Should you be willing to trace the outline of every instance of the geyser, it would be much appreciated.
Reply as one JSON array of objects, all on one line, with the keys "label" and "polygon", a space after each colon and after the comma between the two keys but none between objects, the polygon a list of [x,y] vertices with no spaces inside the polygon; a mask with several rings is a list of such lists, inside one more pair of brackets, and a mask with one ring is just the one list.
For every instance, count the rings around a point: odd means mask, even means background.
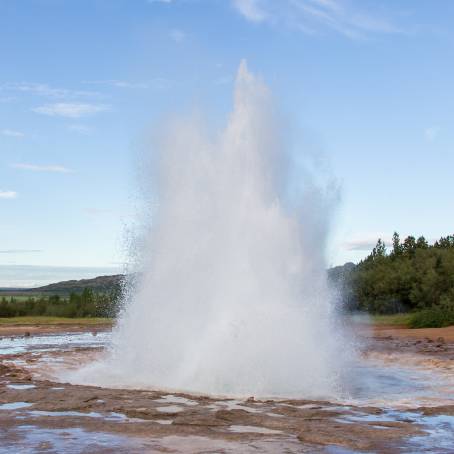
[{"label": "geyser", "polygon": [[[288,185],[294,160],[283,149],[268,90],[263,83],[249,72],[244,61],[240,66],[236,81],[233,111],[224,130],[213,139],[206,133],[199,120],[190,119],[174,123],[161,133],[153,156],[150,180],[154,211],[143,249],[140,275],[113,335],[112,345],[106,359],[83,372],[88,381],[99,385],[156,388],[223,395],[329,397],[339,394],[347,348],[327,284],[324,258],[327,216],[324,191],[309,183]],[[294,192],[304,186],[304,193]]]}]

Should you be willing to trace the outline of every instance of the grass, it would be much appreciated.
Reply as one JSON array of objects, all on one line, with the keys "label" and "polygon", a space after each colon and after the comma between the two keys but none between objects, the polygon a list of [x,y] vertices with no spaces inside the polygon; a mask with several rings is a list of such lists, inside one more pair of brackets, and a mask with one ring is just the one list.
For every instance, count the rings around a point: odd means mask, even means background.
[{"label": "grass", "polygon": [[25,316],[21,317],[13,317],[5,318],[7,317],[0,318],[0,325],[50,325],[104,325],[113,323],[113,319],[109,318],[89,318],[91,317],[78,318],[52,317],[48,316]]},{"label": "grass", "polygon": [[378,326],[382,325],[399,326],[410,328],[436,328],[454,325],[454,311],[444,310],[440,308],[432,308],[416,312],[388,315],[371,315],[370,317],[371,323]]},{"label": "grass", "polygon": [[400,314],[382,315],[371,315],[370,318],[372,323],[376,325],[385,325],[402,326],[409,327],[412,319],[414,315],[413,313],[398,313]]}]

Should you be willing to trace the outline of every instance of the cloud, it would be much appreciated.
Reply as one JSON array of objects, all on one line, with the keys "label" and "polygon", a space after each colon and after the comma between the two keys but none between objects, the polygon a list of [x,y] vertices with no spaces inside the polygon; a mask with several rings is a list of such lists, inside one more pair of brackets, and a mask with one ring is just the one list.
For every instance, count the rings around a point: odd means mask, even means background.
[{"label": "cloud", "polygon": [[9,137],[13,137],[17,138],[24,137],[25,134],[19,131],[7,129],[4,129],[0,131],[0,133],[1,135]]},{"label": "cloud", "polygon": [[43,252],[42,250],[28,249],[10,249],[8,250],[0,250],[0,254],[13,254],[32,253],[39,253]]},{"label": "cloud", "polygon": [[72,90],[53,87],[47,84],[24,82],[13,82],[11,83],[7,83],[0,85],[0,91],[30,93],[36,95],[52,98],[67,99],[85,97],[98,97],[102,95],[97,92],[78,90]]},{"label": "cloud", "polygon": [[132,82],[121,80],[111,79],[109,80],[102,80],[88,81],[84,81],[85,85],[86,84],[105,85],[117,88],[142,88],[144,89],[149,88],[149,84],[145,83],[142,83]]},{"label": "cloud", "polygon": [[17,192],[13,191],[4,191],[0,190],[0,199],[13,199],[17,198]]},{"label": "cloud", "polygon": [[262,22],[267,18],[267,14],[262,10],[259,4],[259,0],[234,0],[233,5],[237,9],[239,13],[247,19],[253,22]]},{"label": "cloud", "polygon": [[437,139],[438,136],[441,130],[442,129],[438,126],[432,126],[430,127],[425,129],[424,132],[424,136],[427,141],[431,142]]},{"label": "cloud", "polygon": [[379,234],[372,236],[368,236],[364,238],[358,238],[350,240],[344,243],[343,244],[344,249],[351,251],[366,251],[370,252],[376,245],[378,238],[381,238],[385,243],[388,247],[392,243],[392,239],[388,236],[384,236]]},{"label": "cloud", "polygon": [[85,116],[90,116],[102,112],[108,111],[110,110],[109,106],[96,104],[80,103],[57,103],[53,104],[50,104],[37,107],[32,109],[35,113],[43,114],[50,116],[58,116],[70,118],[79,118]]},{"label": "cloud", "polygon": [[186,35],[184,31],[177,29],[172,29],[169,33],[170,38],[177,43],[181,43],[186,37]]},{"label": "cloud", "polygon": [[66,173],[70,173],[74,172],[70,169],[60,165],[39,165],[24,163],[16,163],[11,165],[11,167],[18,169],[34,171],[35,172],[45,172]]},{"label": "cloud", "polygon": [[148,3],[152,4],[155,3],[159,3],[168,4],[173,3],[173,0],[148,0]]},{"label": "cloud", "polygon": [[300,31],[309,34],[319,34],[329,31],[343,35],[351,39],[361,39],[371,34],[389,34],[402,33],[403,31],[388,19],[380,14],[365,10],[364,3],[359,1],[333,0],[282,0],[278,2],[271,0],[232,0],[234,8],[246,19],[252,22],[257,22],[267,23],[274,26],[282,26]]}]

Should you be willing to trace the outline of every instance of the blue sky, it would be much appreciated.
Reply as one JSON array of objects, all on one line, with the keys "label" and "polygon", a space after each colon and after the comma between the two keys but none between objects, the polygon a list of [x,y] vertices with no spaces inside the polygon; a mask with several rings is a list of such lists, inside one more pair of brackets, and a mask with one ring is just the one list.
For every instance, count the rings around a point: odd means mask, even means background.
[{"label": "blue sky", "polygon": [[[0,266],[0,273],[14,265],[68,267],[73,277],[83,277],[83,267],[110,272],[123,262],[127,233],[133,225],[137,199],[136,171],[139,147],[147,130],[167,114],[195,109],[207,110],[214,125],[221,125],[230,109],[234,76],[241,58],[269,84],[296,144],[321,154],[340,185],[342,197],[334,218],[334,229],[328,255],[330,265],[357,260],[366,255],[378,236],[389,238],[395,229],[402,234],[423,234],[430,240],[453,231],[454,109],[454,2],[447,0],[372,0],[30,0],[23,2],[0,0]],[[6,285],[8,278],[0,278],[0,285]]]}]

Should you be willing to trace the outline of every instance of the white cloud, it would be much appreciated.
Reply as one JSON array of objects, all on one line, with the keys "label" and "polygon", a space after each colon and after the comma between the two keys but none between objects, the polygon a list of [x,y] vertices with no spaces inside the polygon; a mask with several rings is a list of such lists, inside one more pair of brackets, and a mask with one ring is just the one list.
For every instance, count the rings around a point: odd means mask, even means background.
[{"label": "white cloud", "polygon": [[308,34],[315,34],[330,31],[341,34],[352,39],[361,39],[370,34],[387,34],[402,33],[401,29],[396,26],[388,19],[380,14],[365,9],[364,3],[358,1],[334,0],[282,0],[278,2],[271,0],[232,0],[233,5],[238,12],[249,21],[266,23],[276,26],[282,26],[301,31]]},{"label": "white cloud", "polygon": [[53,87],[47,84],[24,82],[14,82],[12,83],[7,83],[0,85],[0,91],[30,93],[36,95],[52,98],[67,99],[85,97],[97,97],[101,96],[100,93],[90,91],[74,90]]},{"label": "white cloud", "polygon": [[60,165],[39,165],[24,163],[15,163],[10,166],[17,169],[28,170],[38,172],[47,172],[66,173],[70,173],[74,172],[70,169]]},{"label": "white cloud", "polygon": [[97,104],[79,103],[57,103],[53,104],[50,104],[37,107],[32,109],[35,113],[43,114],[50,116],[58,116],[70,118],[79,118],[85,116],[90,116],[100,112],[104,112],[110,110],[109,106]]},{"label": "white cloud", "polygon": [[438,126],[432,126],[430,127],[425,129],[424,132],[424,136],[426,140],[431,142],[437,139],[438,136],[441,130],[442,129]]},{"label": "white cloud", "polygon": [[267,15],[262,9],[259,4],[259,0],[234,0],[233,5],[239,12],[242,15],[247,19],[254,22],[261,22],[266,19]]},{"label": "white cloud", "polygon": [[83,82],[86,84],[103,85],[111,86],[117,88],[149,88],[149,83],[131,82],[122,80],[110,79],[108,80],[101,80],[87,81]]},{"label": "white cloud", "polygon": [[23,133],[19,131],[7,129],[4,129],[0,131],[0,133],[1,135],[9,137],[13,137],[17,138],[24,137],[24,133]]},{"label": "white cloud", "polygon": [[173,3],[173,0],[148,0],[148,3],[152,4],[155,3],[161,3],[168,4]]},{"label": "white cloud", "polygon": [[170,38],[176,42],[177,43],[181,43],[186,37],[186,35],[184,31],[177,29],[172,29],[169,33]]},{"label": "white cloud", "polygon": [[0,190],[0,199],[13,199],[17,198],[17,192],[13,191],[4,191]]},{"label": "white cloud", "polygon": [[377,234],[375,235],[369,235],[365,237],[361,238],[357,238],[344,242],[343,246],[345,250],[354,251],[371,251],[375,247],[378,240],[380,237],[384,241],[387,247],[391,245],[392,241],[391,237],[384,235]]}]

